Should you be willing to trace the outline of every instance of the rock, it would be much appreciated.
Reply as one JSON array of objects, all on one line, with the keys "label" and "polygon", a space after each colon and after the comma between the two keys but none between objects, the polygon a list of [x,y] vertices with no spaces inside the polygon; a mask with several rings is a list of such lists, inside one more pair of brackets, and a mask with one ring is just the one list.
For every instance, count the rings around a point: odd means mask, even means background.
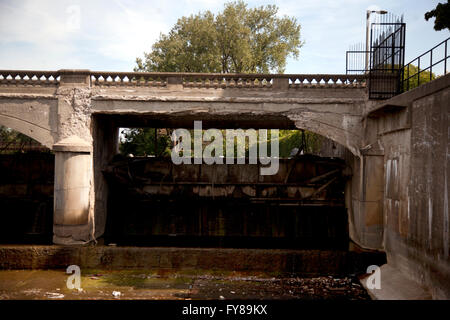
[{"label": "rock", "polygon": [[60,299],[64,298],[64,294],[59,293],[47,292],[46,291],[45,295],[47,298],[54,299]]},{"label": "rock", "polygon": [[117,291],[113,291],[112,294],[115,298],[120,298],[121,294],[121,292]]}]

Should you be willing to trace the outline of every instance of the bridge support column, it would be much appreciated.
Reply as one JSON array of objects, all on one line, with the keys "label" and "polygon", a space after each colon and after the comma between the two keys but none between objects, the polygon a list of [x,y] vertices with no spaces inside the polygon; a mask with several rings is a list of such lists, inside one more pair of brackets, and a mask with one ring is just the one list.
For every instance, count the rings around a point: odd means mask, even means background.
[{"label": "bridge support column", "polygon": [[359,158],[355,158],[355,162],[353,170],[353,176],[351,186],[351,192],[347,191],[347,196],[352,196],[352,208],[350,220],[350,238],[364,248],[377,249],[383,249],[383,230],[384,226],[383,221],[384,171],[384,158],[383,151],[376,146],[371,146],[369,150],[361,150],[362,154]]},{"label": "bridge support column", "polygon": [[70,245],[75,244],[83,244],[89,242],[92,238],[91,208],[93,204],[91,200],[92,162],[92,145],[74,135],[59,142],[52,147],[55,153],[55,176],[54,199],[54,211],[53,242],[56,244]]},{"label": "bridge support column", "polygon": [[384,226],[383,221],[383,207],[384,185],[384,154],[370,153],[362,157],[363,167],[363,174],[362,191],[360,201],[360,211],[365,214],[361,222],[362,222],[362,238],[365,246],[375,249],[383,249],[383,230]]}]

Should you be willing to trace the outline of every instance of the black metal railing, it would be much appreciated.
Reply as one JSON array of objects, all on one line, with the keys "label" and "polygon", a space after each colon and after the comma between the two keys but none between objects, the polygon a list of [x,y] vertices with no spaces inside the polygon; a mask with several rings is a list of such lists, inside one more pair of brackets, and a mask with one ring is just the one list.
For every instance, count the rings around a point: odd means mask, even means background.
[{"label": "black metal railing", "polygon": [[402,87],[403,71],[405,51],[405,41],[406,25],[403,21],[403,17],[399,17],[389,14],[380,18],[380,22],[370,24],[370,40],[367,39],[367,49],[360,44],[355,46],[346,52],[346,74],[368,74],[368,90],[370,99],[387,99],[402,92]]},{"label": "black metal railing", "polygon": [[406,25],[402,22],[376,23],[372,24],[371,32],[370,51],[369,93],[369,99],[387,99],[402,92],[401,81],[404,64],[405,48],[405,37]]},{"label": "black metal railing", "polygon": [[350,51],[346,51],[346,74],[362,74],[367,73],[366,66],[365,67],[366,56],[370,55],[370,51],[360,50],[348,50]]},{"label": "black metal railing", "polygon": [[420,85],[433,80],[438,77],[447,74],[448,66],[447,60],[450,58],[449,45],[450,37],[419,56],[404,66],[403,71],[403,75],[401,81],[401,86],[402,92],[410,90]]}]

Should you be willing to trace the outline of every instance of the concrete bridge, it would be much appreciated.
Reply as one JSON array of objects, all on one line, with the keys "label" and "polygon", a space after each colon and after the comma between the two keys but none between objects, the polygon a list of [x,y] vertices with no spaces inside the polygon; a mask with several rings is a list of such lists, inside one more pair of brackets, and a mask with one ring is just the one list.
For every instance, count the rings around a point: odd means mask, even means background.
[{"label": "concrete bridge", "polygon": [[14,129],[37,140],[55,152],[54,244],[84,244],[101,236],[105,230],[107,189],[101,169],[117,151],[118,127],[145,127],[191,128],[194,120],[203,120],[203,128],[252,128],[305,129],[329,138],[346,148],[345,160],[352,174],[346,186],[345,194],[349,220],[349,230],[352,240],[365,248],[384,250],[388,257],[388,263],[422,284],[430,288],[433,297],[450,297],[449,223],[447,178],[449,134],[448,127],[450,92],[450,74],[388,100],[368,100],[366,76],[344,75],[301,75],[154,73],[94,72],[87,70],[31,71],[15,71],[1,70],[0,75],[0,124]]}]

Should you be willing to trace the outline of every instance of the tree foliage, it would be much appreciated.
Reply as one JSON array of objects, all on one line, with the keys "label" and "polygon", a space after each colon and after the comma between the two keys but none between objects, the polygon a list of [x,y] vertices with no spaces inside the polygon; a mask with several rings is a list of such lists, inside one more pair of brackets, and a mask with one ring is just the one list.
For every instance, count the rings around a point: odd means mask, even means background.
[{"label": "tree foliage", "polygon": [[138,156],[156,155],[157,156],[166,156],[170,155],[171,138],[169,130],[165,129],[158,129],[158,135],[154,128],[135,128],[131,129],[126,129],[122,130],[121,135],[120,152],[125,155],[132,154]]},{"label": "tree foliage", "polygon": [[164,72],[210,72],[233,73],[266,73],[274,71],[282,73],[285,69],[287,57],[291,56],[297,58],[302,44],[300,38],[300,27],[295,18],[285,16],[281,18],[277,16],[278,8],[273,5],[262,6],[257,8],[250,8],[242,1],[226,3],[223,11],[215,15],[208,11],[185,17],[180,18],[168,34],[161,34],[159,40],[153,45],[151,53],[144,53],[144,60],[137,58],[135,71]]},{"label": "tree foliage", "polygon": [[[304,138],[304,146],[303,153],[315,153],[319,151],[321,146],[321,141],[322,137],[314,133],[306,131],[302,132],[301,130],[280,130],[279,137],[279,149],[280,157],[285,158],[291,156],[292,150],[295,148],[301,149],[302,139]],[[304,137],[301,136],[304,134]]]},{"label": "tree foliage", "polygon": [[[33,139],[21,133],[9,128],[0,125],[0,153],[23,152],[28,151],[26,147],[32,144],[39,145],[39,143]],[[9,151],[14,150],[16,151]]]},{"label": "tree foliage", "polygon": [[[149,53],[144,53],[144,60],[137,57],[135,71],[159,72],[198,72],[221,73],[255,73],[284,72],[288,56],[298,58],[302,43],[300,39],[300,31],[301,27],[294,17],[278,17],[278,8],[274,5],[261,6],[256,8],[249,8],[243,1],[227,2],[222,11],[215,15],[209,11],[201,12],[195,15],[180,18],[167,34],[161,34],[159,40],[153,44],[152,49]],[[155,130],[151,127],[141,129],[129,129],[124,132],[120,150],[123,154],[146,155],[155,155]],[[298,148],[298,142],[294,141],[298,134],[287,130],[280,130],[280,147],[284,156],[289,156],[291,145]],[[166,137],[158,137],[158,148],[156,155],[168,155],[171,144],[169,134],[166,130]],[[248,143],[246,149],[248,153]]]},{"label": "tree foliage", "polygon": [[419,73],[419,69],[416,65],[410,64],[404,68],[403,75],[404,82],[403,83],[403,90],[405,91],[413,89],[417,87],[422,84],[429,82],[435,79],[436,79],[436,75],[427,70],[420,70],[420,75]]},{"label": "tree foliage", "polygon": [[441,30],[446,28],[450,30],[450,0],[447,0],[447,3],[438,3],[435,9],[425,13],[425,19],[428,21],[430,18],[435,17],[434,29],[437,31]]}]

